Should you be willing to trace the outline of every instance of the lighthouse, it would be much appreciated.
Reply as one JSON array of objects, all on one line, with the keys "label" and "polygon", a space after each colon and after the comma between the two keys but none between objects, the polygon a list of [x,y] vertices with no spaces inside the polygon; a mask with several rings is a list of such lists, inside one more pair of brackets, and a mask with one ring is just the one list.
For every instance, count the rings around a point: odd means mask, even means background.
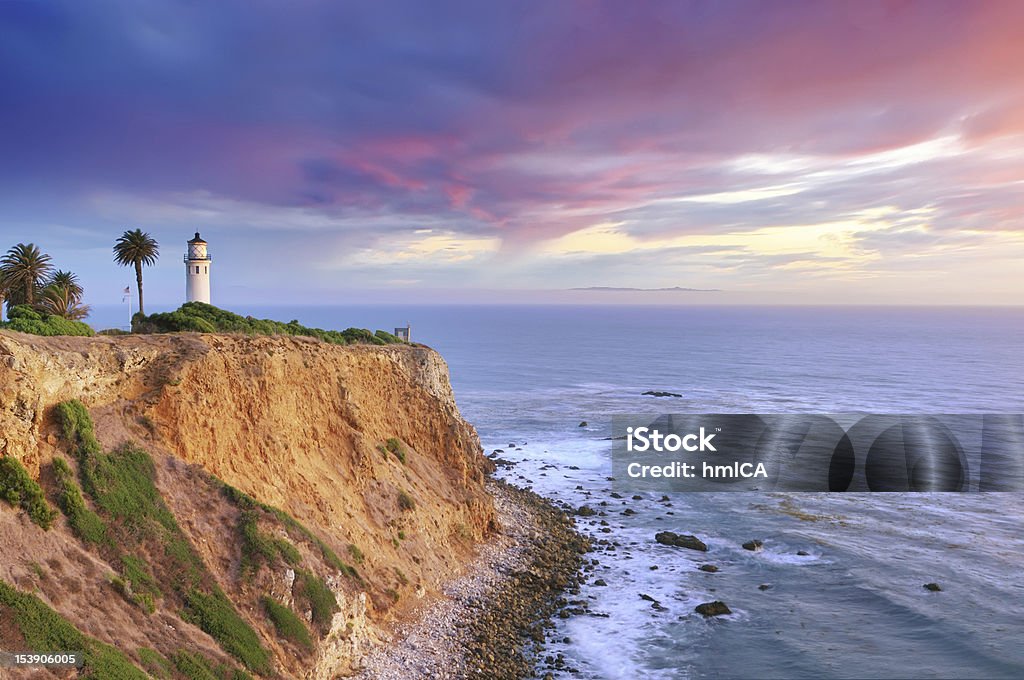
[{"label": "lighthouse", "polygon": [[212,261],[207,250],[207,242],[201,238],[200,233],[196,232],[194,238],[187,242],[187,252],[184,257],[186,272],[186,302],[195,302],[210,303],[210,268]]}]

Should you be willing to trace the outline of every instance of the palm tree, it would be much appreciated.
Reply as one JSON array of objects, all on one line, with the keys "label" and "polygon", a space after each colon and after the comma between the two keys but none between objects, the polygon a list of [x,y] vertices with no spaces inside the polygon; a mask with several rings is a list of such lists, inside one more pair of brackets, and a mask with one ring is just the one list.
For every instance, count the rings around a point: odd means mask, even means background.
[{"label": "palm tree", "polygon": [[66,288],[73,299],[80,302],[84,294],[84,289],[80,284],[77,275],[69,271],[58,270],[52,275],[46,287],[55,287]]},{"label": "palm tree", "polygon": [[126,231],[117,240],[113,249],[115,262],[124,266],[134,265],[136,274],[139,303],[139,313],[144,314],[142,265],[153,266],[159,257],[158,243],[147,233],[138,228],[134,230]]},{"label": "palm tree", "polygon": [[0,276],[7,291],[9,303],[16,303],[34,304],[36,292],[41,282],[52,270],[51,260],[50,256],[41,252],[38,247],[33,244],[20,243],[10,249],[0,261]]},{"label": "palm tree", "polygon": [[[38,308],[45,313],[73,320],[81,320],[88,316],[91,310],[89,306],[81,303],[81,288],[76,281],[70,284],[62,284],[52,281],[41,291]],[[76,279],[72,273],[71,278]]]}]

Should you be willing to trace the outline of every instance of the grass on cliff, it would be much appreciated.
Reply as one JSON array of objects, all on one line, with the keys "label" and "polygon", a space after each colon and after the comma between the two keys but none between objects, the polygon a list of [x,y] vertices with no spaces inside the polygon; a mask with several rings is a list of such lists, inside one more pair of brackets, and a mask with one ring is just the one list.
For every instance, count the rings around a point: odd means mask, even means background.
[{"label": "grass on cliff", "polygon": [[243,574],[255,572],[264,563],[272,565],[280,558],[288,564],[294,566],[299,564],[302,558],[296,547],[286,539],[271,535],[259,529],[259,517],[255,509],[245,509],[240,512],[239,527],[242,538],[242,562],[241,567]]},{"label": "grass on cliff", "polygon": [[312,622],[323,631],[329,630],[334,614],[340,610],[335,596],[324,580],[309,572],[300,570],[296,574],[295,586],[297,593],[296,597],[308,605],[312,614]]},{"label": "grass on cliff", "polygon": [[63,617],[34,595],[17,590],[0,580],[0,618],[13,623],[24,639],[28,649],[39,653],[48,652],[81,651],[85,659],[80,677],[98,680],[146,680],[149,676],[134,665],[129,658],[117,649],[83,634]]},{"label": "grass on cliff", "polygon": [[[247,531],[252,531],[250,523],[255,521],[254,512],[258,509],[270,514],[287,529],[301,536],[313,544],[320,553],[325,563],[345,575],[360,580],[358,570],[343,561],[336,552],[306,526],[281,509],[258,501],[244,492],[222,481],[217,479],[226,497],[241,510],[239,529],[243,537],[243,566],[247,559],[258,565],[262,559],[267,558],[271,560],[278,554],[290,564],[295,565],[299,564],[301,558],[292,561],[287,553],[289,548],[295,550],[291,544],[283,545],[286,541],[265,535],[265,540],[255,540],[251,542],[246,535]],[[267,545],[268,541],[274,544]]]},{"label": "grass on cliff", "polygon": [[385,445],[386,450],[392,454],[404,465],[407,461],[407,450],[402,441],[393,437],[386,440]]},{"label": "grass on cliff", "polygon": [[[96,516],[106,528],[107,542],[99,545],[111,562],[120,561],[123,574],[113,582],[124,596],[148,611],[153,611],[156,599],[163,594],[162,585],[174,592],[181,603],[180,618],[198,626],[252,671],[262,674],[271,672],[269,652],[262,647],[258,635],[238,614],[184,534],[155,484],[156,470],[152,459],[147,452],[133,445],[124,445],[111,452],[104,452],[96,438],[91,418],[81,401],[73,400],[58,405],[57,411],[66,438],[76,449],[82,487],[97,509]],[[74,508],[82,499],[80,495],[67,506]],[[92,535],[99,536],[99,530],[92,526]],[[147,554],[155,556],[151,562],[144,559]],[[79,517],[86,517],[85,512],[79,511]]]},{"label": "grass on cliff", "polygon": [[411,511],[415,509],[416,505],[415,501],[406,491],[400,491],[397,497],[398,507],[403,511]]},{"label": "grass on cliff", "polygon": [[179,674],[190,680],[252,680],[252,676],[244,671],[213,662],[202,654],[185,650],[180,650],[172,655],[171,660]]},{"label": "grass on cliff", "polygon": [[284,639],[292,642],[308,650],[312,649],[313,645],[309,632],[302,620],[290,609],[268,596],[264,596],[261,600],[265,611],[280,636]]},{"label": "grass on cliff", "polygon": [[83,541],[100,545],[112,545],[108,535],[106,523],[94,512],[87,507],[79,486],[74,478],[74,474],[66,460],[60,457],[55,457],[52,464],[58,490],[58,505],[67,518],[74,534]]},{"label": "grass on cliff", "polygon": [[181,614],[184,620],[195,625],[212,636],[224,650],[238,659],[249,669],[260,674],[270,673],[270,655],[262,645],[257,634],[238,614],[229,600],[219,587],[214,586],[211,593],[194,588],[186,594],[186,604]]},{"label": "grass on cliff", "polygon": [[312,337],[333,344],[343,345],[356,343],[381,345],[404,343],[398,337],[381,330],[373,332],[367,329],[349,328],[343,331],[337,331],[306,327],[293,320],[288,323],[239,315],[202,302],[187,302],[176,311],[149,315],[136,314],[133,320],[133,331],[142,333],[198,332],[203,333],[241,333],[249,335],[282,335]]},{"label": "grass on cliff", "polygon": [[91,336],[95,334],[93,330],[88,324],[41,312],[34,309],[28,305],[17,305],[9,310],[7,322],[0,322],[0,329],[6,329],[41,336]]},{"label": "grass on cliff", "polygon": [[42,490],[38,483],[32,479],[19,461],[11,456],[2,456],[0,460],[0,498],[14,506],[20,506],[28,515],[32,522],[46,530],[50,529],[57,513],[48,503]]}]

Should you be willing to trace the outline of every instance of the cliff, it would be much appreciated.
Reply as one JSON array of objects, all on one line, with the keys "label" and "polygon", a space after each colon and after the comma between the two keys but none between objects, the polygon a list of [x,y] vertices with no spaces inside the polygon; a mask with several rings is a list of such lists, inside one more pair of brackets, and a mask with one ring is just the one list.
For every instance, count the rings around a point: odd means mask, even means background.
[{"label": "cliff", "polygon": [[[441,356],[426,347],[333,345],[302,338],[186,334],[87,338],[44,338],[0,332],[0,454],[18,459],[54,505],[66,504],[67,483],[53,460],[69,461],[86,491],[86,504],[107,526],[104,540],[89,541],[68,511],[46,532],[13,506],[0,502],[0,522],[5,544],[0,559],[0,579],[20,591],[31,591],[83,634],[119,649],[138,667],[167,664],[169,678],[180,675],[180,650],[198,651],[210,662],[271,676],[325,678],[353,671],[367,648],[417,600],[437,593],[442,583],[457,574],[476,543],[495,529],[493,505],[483,486],[486,467],[474,429],[460,418]],[[187,563],[196,592],[223,593],[270,657],[269,666],[250,663],[199,617],[186,615],[195,604],[170,565],[179,558]],[[109,500],[119,478],[112,472],[105,487],[93,474],[132,460],[126,441],[152,458],[153,508],[163,528],[141,530]],[[78,399],[94,423],[99,455],[62,427],[56,405]],[[267,595],[297,615],[312,635],[311,645],[287,635],[265,601]],[[336,604],[323,620],[303,579],[326,583]],[[29,636],[0,626],[0,648],[26,647]],[[169,552],[179,529],[188,545],[187,555]],[[136,584],[128,565],[149,564]],[[154,581],[151,598],[140,598],[141,584]]]}]

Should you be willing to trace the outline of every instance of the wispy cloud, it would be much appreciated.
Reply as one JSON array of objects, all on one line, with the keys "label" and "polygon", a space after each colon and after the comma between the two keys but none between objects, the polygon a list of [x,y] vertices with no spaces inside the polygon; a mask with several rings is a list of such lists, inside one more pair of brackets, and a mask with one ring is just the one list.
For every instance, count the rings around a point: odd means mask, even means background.
[{"label": "wispy cloud", "polygon": [[[0,3],[0,136],[5,160],[0,167],[0,230],[11,242],[32,237],[69,258],[127,224],[148,226],[172,244],[201,228],[226,256],[217,272],[243,288],[270,277],[287,296],[292,261],[275,256],[286,247],[323,286],[347,286],[355,275],[369,286],[421,284],[515,288],[609,285],[779,289],[810,297],[827,281],[869,294],[868,279],[898,278],[900,290],[942,299],[941,276],[983,301],[1007,301],[1022,290],[1006,285],[1001,270],[979,277],[978,261],[1024,257],[1024,99],[1022,82],[1024,5],[1017,2],[864,2],[829,5],[815,2],[623,3],[531,3],[529,7],[483,3],[314,3],[292,6],[153,1]],[[107,284],[109,264],[81,264],[89,280]]]}]

